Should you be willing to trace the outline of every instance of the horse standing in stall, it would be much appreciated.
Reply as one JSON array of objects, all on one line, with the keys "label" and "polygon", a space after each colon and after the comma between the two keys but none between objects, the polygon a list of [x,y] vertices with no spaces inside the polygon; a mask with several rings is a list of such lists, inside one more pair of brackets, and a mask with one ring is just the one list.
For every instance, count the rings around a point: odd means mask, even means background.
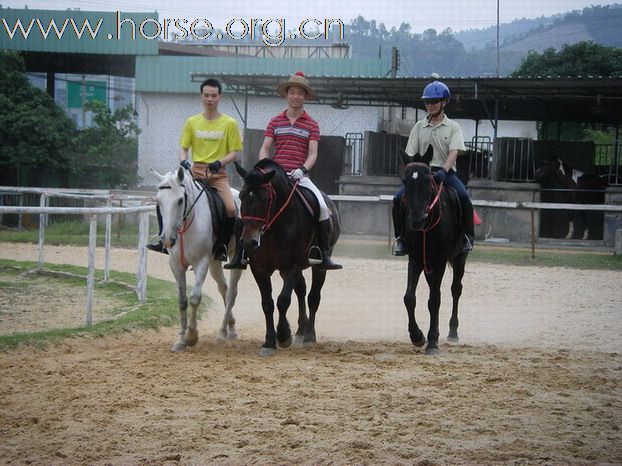
[{"label": "horse standing in stall", "polygon": [[[162,240],[169,253],[169,265],[178,285],[178,297],[180,316],[180,330],[178,338],[170,351],[177,352],[183,351],[189,346],[194,346],[198,341],[197,312],[201,299],[201,292],[208,270],[215,281],[225,306],[223,321],[218,333],[220,339],[236,339],[235,320],[232,311],[237,295],[242,270],[231,270],[228,286],[222,267],[222,263],[213,259],[212,251],[215,238],[212,220],[212,214],[207,195],[214,195],[215,200],[218,196],[208,192],[209,188],[193,179],[189,171],[180,167],[175,171],[162,175],[152,170],[153,174],[159,181],[156,199],[162,215]],[[190,265],[194,269],[195,283],[188,300],[187,294],[186,271]],[[237,201],[237,191],[233,190],[234,197]],[[231,247],[235,248],[235,241],[231,241]],[[190,314],[186,312],[190,301]]]},{"label": "horse standing in stall", "polygon": [[[315,214],[310,212],[301,196],[303,190],[292,184],[280,165],[269,159],[262,159],[248,172],[236,163],[237,171],[244,180],[244,185],[240,193],[242,218],[243,222],[242,243],[249,256],[251,270],[260,290],[266,326],[266,337],[260,352],[260,356],[271,356],[276,352],[277,340],[280,347],[289,347],[292,342],[291,330],[286,315],[291,302],[292,291],[296,292],[299,303],[299,312],[297,337],[303,337],[303,344],[308,345],[316,343],[315,318],[320,302],[322,287],[325,281],[326,272],[313,265],[311,287],[308,297],[309,316],[307,317],[304,302],[306,291],[306,284],[302,271],[310,266],[308,254],[314,243],[317,223]],[[330,221],[332,225],[330,241],[330,253],[340,234],[339,216],[334,203],[324,194],[325,200],[331,211]],[[277,269],[283,279],[283,287],[277,299],[279,317],[276,331],[274,325],[274,306],[271,277]],[[316,202],[312,196],[305,201],[317,209]]]},{"label": "horse standing in stall", "polygon": [[[541,194],[541,202],[589,204],[605,204],[604,190],[608,184],[606,178],[580,171],[555,156],[550,156],[535,173],[535,178],[544,190]],[[582,239],[587,235],[587,239],[594,240],[603,240],[603,234],[604,212],[590,211],[542,210],[540,216],[540,236],[555,238],[566,238],[570,231],[570,222],[572,222],[572,230],[570,234],[572,239]]]},{"label": "horse standing in stall", "polygon": [[438,345],[439,333],[439,310],[441,302],[441,286],[447,263],[453,267],[453,279],[451,289],[453,301],[451,317],[449,323],[449,332],[448,341],[458,342],[458,305],[462,290],[462,281],[468,252],[462,252],[463,235],[460,203],[455,193],[436,181],[429,165],[432,158],[432,146],[430,146],[423,157],[417,154],[412,157],[402,154],[405,171],[402,179],[405,189],[401,211],[404,218],[405,238],[408,244],[408,271],[407,286],[404,301],[408,316],[408,329],[411,342],[419,348],[426,343],[426,339],[415,320],[416,289],[422,271],[429,286],[428,308],[430,315],[430,324],[427,337],[426,353],[432,355],[440,353]]}]

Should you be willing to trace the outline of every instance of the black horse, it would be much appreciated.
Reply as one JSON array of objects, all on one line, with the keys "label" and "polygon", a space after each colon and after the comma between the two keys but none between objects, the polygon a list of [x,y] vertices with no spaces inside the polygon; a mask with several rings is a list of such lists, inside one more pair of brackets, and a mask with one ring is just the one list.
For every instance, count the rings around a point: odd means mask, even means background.
[{"label": "black horse", "polygon": [[[289,347],[292,341],[291,332],[286,314],[291,302],[292,291],[296,292],[299,303],[299,312],[297,336],[303,338],[303,345],[316,343],[315,317],[321,298],[321,289],[325,281],[326,271],[313,265],[311,289],[308,296],[309,314],[307,318],[305,305],[306,285],[302,271],[310,266],[308,256],[315,242],[317,221],[313,210],[318,208],[311,195],[304,198],[303,190],[292,184],[280,165],[269,159],[262,159],[248,172],[236,163],[237,170],[244,182],[240,195],[243,226],[242,243],[249,257],[251,270],[261,293],[263,310],[266,323],[266,335],[260,354],[265,357],[275,354],[277,342],[282,347]],[[275,332],[271,276],[277,269],[283,279],[283,287],[277,299],[279,315],[278,325]],[[332,224],[330,245],[331,251],[340,234],[340,224],[337,209],[332,201],[324,194],[325,200],[331,212],[330,220]]]},{"label": "black horse", "polygon": [[[542,190],[540,198],[542,202],[554,203],[605,204],[605,189],[607,185],[607,179],[593,174],[581,172],[555,156],[550,156],[535,173],[535,180],[541,184]],[[586,235],[589,240],[603,240],[604,213],[596,211],[548,209],[540,211],[540,236],[551,238],[566,238],[570,231],[570,224],[572,223],[571,239],[583,239]]]},{"label": "black horse", "polygon": [[418,154],[412,157],[402,154],[405,170],[402,180],[405,188],[402,209],[405,228],[405,238],[408,244],[409,253],[407,286],[404,301],[408,316],[408,329],[411,341],[416,347],[424,346],[426,339],[415,319],[416,289],[422,270],[429,286],[428,308],[430,315],[430,326],[427,336],[426,354],[439,354],[438,342],[439,336],[439,309],[441,302],[441,284],[448,261],[453,266],[453,280],[451,288],[453,302],[451,318],[449,324],[449,341],[458,341],[458,304],[462,291],[462,281],[468,252],[462,252],[463,233],[462,228],[460,203],[454,191],[445,187],[443,183],[437,183],[429,166],[432,155],[432,147],[430,146],[423,157]]}]

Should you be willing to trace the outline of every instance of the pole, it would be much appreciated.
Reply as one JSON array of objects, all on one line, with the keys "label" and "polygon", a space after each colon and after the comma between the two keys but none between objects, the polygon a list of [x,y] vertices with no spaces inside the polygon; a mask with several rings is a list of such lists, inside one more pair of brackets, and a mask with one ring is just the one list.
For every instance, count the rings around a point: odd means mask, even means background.
[{"label": "pole", "polygon": [[497,0],[497,14],[496,37],[496,76],[500,78],[500,5],[499,7],[500,0]]}]

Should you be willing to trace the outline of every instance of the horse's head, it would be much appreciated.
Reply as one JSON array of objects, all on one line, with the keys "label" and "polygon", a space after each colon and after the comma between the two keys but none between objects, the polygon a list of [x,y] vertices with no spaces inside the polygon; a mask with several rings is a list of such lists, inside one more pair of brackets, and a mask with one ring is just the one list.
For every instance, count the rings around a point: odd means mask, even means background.
[{"label": "horse's head", "polygon": [[243,222],[242,241],[243,246],[248,252],[252,252],[260,246],[262,235],[269,226],[278,204],[280,195],[288,186],[287,177],[281,166],[269,159],[262,159],[251,170],[247,171],[236,162],[236,169],[245,182],[240,192],[241,212]]},{"label": "horse's head", "polygon": [[190,177],[186,170],[181,167],[164,175],[158,175],[159,183],[156,198],[157,202],[162,218],[162,241],[167,249],[171,248],[175,244],[178,234],[178,228],[182,225],[186,203],[186,197],[185,184],[191,182]]},{"label": "horse's head", "polygon": [[433,152],[432,146],[430,145],[423,156],[416,154],[410,157],[405,154],[402,155],[402,159],[405,165],[405,170],[402,180],[405,191],[403,199],[407,206],[407,214],[405,220],[405,225],[408,230],[419,230],[423,228],[427,219],[429,211],[434,201],[437,189],[429,163],[432,158]]}]

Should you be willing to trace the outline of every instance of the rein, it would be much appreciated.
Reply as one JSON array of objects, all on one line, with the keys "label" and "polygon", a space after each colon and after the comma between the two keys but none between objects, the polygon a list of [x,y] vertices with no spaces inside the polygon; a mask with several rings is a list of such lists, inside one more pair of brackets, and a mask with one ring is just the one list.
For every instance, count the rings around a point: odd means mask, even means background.
[{"label": "rein", "polygon": [[[289,205],[293,196],[296,191],[300,180],[296,180],[285,202],[275,214],[271,218],[270,215],[273,203],[276,197],[276,192],[273,186],[270,182],[264,184],[259,187],[268,190],[268,207],[265,216],[262,217],[243,215],[241,217],[243,221],[248,220],[258,221],[263,223],[261,230],[262,234],[269,230]],[[266,172],[261,169],[257,169],[265,174]]]},{"label": "rein", "polygon": [[[183,268],[189,266],[185,259],[184,250],[184,235],[188,230],[192,224],[194,219],[194,208],[201,196],[206,190],[206,185],[202,183],[202,187],[199,193],[194,200],[190,207],[186,210],[187,204],[187,192],[183,183],[181,185],[184,189],[184,212],[181,225],[177,228],[180,244],[180,263]],[[196,187],[197,185],[196,180],[192,180]],[[188,220],[191,214],[193,214],[191,218]]]}]

